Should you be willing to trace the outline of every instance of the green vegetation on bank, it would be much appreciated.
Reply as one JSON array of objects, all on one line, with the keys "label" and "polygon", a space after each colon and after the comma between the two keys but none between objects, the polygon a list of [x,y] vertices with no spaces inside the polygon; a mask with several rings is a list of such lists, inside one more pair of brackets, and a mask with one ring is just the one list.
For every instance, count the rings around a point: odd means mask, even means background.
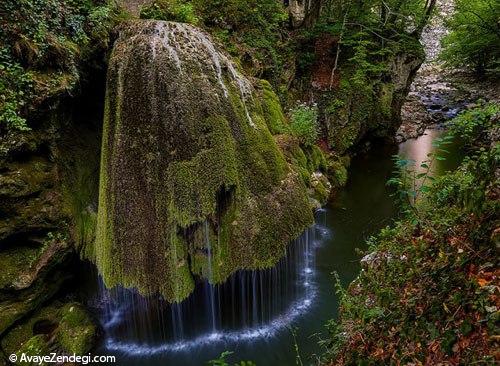
[{"label": "green vegetation on bank", "polygon": [[41,0],[37,1],[25,0],[5,0],[0,6],[2,17],[2,24],[0,35],[0,131],[6,129],[29,130],[26,120],[29,114],[35,113],[48,99],[57,97],[74,89],[80,80],[79,69],[83,63],[90,63],[96,52],[107,48],[109,40],[109,30],[119,16],[119,12],[115,6],[104,1],[77,0],[71,1]]},{"label": "green vegetation on bank", "polygon": [[291,111],[291,115],[290,130],[292,135],[296,136],[303,145],[307,147],[310,147],[314,145],[318,139],[319,135],[319,129],[317,120],[318,116],[317,106],[300,105]]},{"label": "green vegetation on bank", "polygon": [[443,40],[444,49],[442,53],[441,58],[449,65],[453,67],[469,67],[482,76],[488,69],[500,72],[500,25],[499,21],[500,15],[500,2],[493,0],[455,0],[455,11],[451,18],[446,21],[446,25],[450,32]]},{"label": "green vegetation on bank", "polygon": [[464,141],[468,154],[459,168],[433,180],[432,184],[419,186],[418,190],[419,200],[410,201],[414,208],[405,212],[404,217],[369,240],[369,254],[362,260],[363,270],[347,290],[337,288],[341,298],[341,312],[339,320],[328,323],[330,338],[322,344],[326,347],[325,362],[334,365],[403,363],[432,364],[451,362],[492,364],[498,344],[498,307],[499,303],[498,282],[498,247],[500,232],[498,217],[500,190],[498,174],[500,151],[498,124],[500,116],[500,106],[490,103],[478,109],[466,111],[453,121],[450,132]]}]

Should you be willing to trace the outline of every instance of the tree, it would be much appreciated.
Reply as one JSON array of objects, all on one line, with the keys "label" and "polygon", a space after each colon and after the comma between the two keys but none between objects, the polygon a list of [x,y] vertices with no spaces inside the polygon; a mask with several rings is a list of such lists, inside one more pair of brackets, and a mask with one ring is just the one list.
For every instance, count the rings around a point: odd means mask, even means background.
[{"label": "tree", "polygon": [[500,52],[500,3],[496,0],[455,0],[455,12],[451,19],[447,22],[447,26],[450,32],[443,40],[443,50],[441,57],[449,66],[460,67],[469,67],[474,69],[478,75],[483,75],[488,68],[498,69]]}]

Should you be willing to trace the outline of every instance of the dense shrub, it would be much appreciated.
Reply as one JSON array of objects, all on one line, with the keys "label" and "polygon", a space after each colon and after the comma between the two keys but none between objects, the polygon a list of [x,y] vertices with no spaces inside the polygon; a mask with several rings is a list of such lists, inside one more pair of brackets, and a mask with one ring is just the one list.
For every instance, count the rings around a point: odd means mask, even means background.
[{"label": "dense shrub", "polygon": [[195,24],[197,24],[199,20],[195,13],[195,11],[192,3],[178,0],[157,0],[142,9],[140,14],[141,18],[174,21]]},{"label": "dense shrub", "polygon": [[297,107],[291,111],[290,122],[290,131],[294,136],[298,138],[301,143],[305,146],[311,146],[317,141],[319,132],[318,129],[318,112],[316,106],[309,106],[304,104]]},{"label": "dense shrub", "polygon": [[466,67],[472,67],[477,73],[482,74],[489,68],[496,68],[498,72],[500,56],[500,29],[498,21],[500,14],[500,2],[493,0],[455,0],[455,12],[451,18],[447,22],[447,26],[450,32],[443,40],[444,49],[440,57],[451,66]]}]

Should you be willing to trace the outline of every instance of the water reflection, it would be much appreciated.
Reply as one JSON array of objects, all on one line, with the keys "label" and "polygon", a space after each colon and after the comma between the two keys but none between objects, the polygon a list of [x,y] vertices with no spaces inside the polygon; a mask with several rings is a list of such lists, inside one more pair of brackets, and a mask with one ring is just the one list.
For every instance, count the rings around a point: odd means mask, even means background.
[{"label": "water reflection", "polygon": [[432,159],[432,163],[430,167],[430,173],[433,175],[440,175],[448,171],[455,169],[459,164],[463,157],[463,153],[461,149],[461,143],[458,138],[454,138],[447,144],[438,147],[435,142],[437,138],[441,138],[446,135],[446,131],[442,128],[436,127],[426,129],[424,134],[416,139],[410,139],[400,144],[398,153],[401,157],[413,160],[415,163],[415,168],[417,172],[426,172],[425,168],[421,167],[421,164],[429,160],[429,154],[439,155],[445,158],[445,160]]}]

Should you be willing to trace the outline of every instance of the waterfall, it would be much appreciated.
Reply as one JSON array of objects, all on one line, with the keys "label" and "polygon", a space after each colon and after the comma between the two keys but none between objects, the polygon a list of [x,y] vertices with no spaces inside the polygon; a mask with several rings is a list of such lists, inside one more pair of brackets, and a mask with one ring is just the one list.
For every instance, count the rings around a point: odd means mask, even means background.
[{"label": "waterfall", "polygon": [[[188,298],[205,278],[211,283],[222,283],[238,271],[271,267],[280,260],[287,245],[313,221],[306,189],[299,176],[288,163],[268,128],[266,109],[267,100],[241,72],[224,51],[218,48],[209,35],[200,29],[188,24],[150,20],[135,20],[121,24],[109,62],[104,119],[96,235],[93,260],[107,287],[136,288],[143,296],[159,294],[168,302],[180,302]],[[218,308],[225,302],[222,290],[206,285],[207,302],[210,306],[209,319],[214,333],[221,324]],[[245,300],[255,288],[258,297],[258,275],[248,277],[234,286]],[[186,305],[178,309],[172,309],[168,319],[179,324],[186,315]],[[175,331],[179,338],[189,333],[184,324]],[[260,316],[251,314],[249,326]]]},{"label": "waterfall", "polygon": [[[288,247],[287,253],[275,267],[263,270],[238,271],[223,284],[213,285],[207,280],[203,280],[197,285],[193,294],[181,303],[169,304],[158,296],[143,297],[135,291],[122,288],[109,290],[102,286],[97,296],[100,304],[105,304],[101,308],[102,323],[106,333],[106,346],[108,350],[141,356],[172,352],[179,352],[210,346],[219,342],[226,343],[248,341],[272,336],[287,329],[295,320],[313,306],[316,294],[315,271],[315,249],[327,239],[328,231],[320,222],[325,220],[323,211],[319,211],[316,216],[317,223],[308,229]],[[211,272],[213,263],[209,225],[208,221],[204,226],[205,240],[207,252],[208,267]]]},{"label": "waterfall", "polygon": [[208,223],[206,220],[204,223],[204,230],[205,244],[207,249],[208,269],[208,281],[205,282],[205,284],[208,300],[207,302],[209,306],[210,311],[210,315],[212,327],[212,330],[215,334],[216,328],[216,318],[215,297],[214,292],[215,294],[215,287],[208,282],[213,280],[213,269],[212,265],[213,257],[212,259],[213,254],[211,248],[210,238],[209,233]]}]

